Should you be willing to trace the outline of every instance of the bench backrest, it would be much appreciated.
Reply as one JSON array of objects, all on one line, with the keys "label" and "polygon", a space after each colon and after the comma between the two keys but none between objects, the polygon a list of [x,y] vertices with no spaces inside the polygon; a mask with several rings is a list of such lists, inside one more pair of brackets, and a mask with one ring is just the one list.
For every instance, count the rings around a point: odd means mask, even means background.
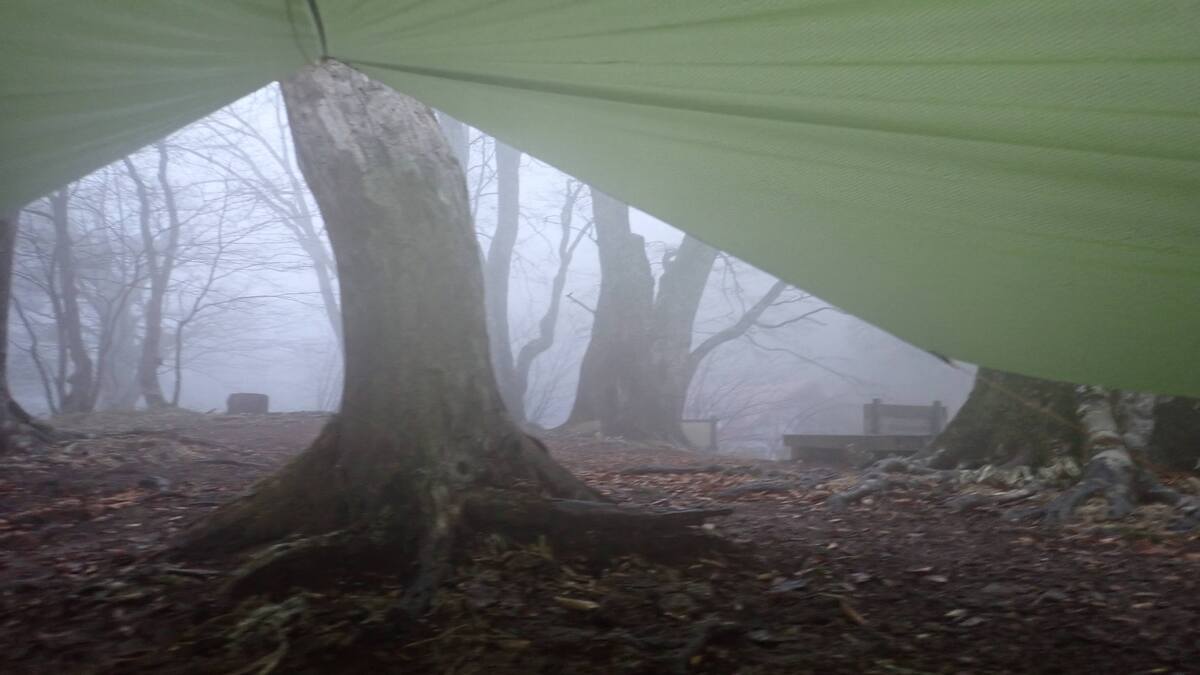
[{"label": "bench backrest", "polygon": [[947,422],[947,408],[938,400],[927,406],[884,404],[881,399],[875,399],[871,402],[863,406],[864,433],[870,435],[922,435],[935,436],[943,430]]}]

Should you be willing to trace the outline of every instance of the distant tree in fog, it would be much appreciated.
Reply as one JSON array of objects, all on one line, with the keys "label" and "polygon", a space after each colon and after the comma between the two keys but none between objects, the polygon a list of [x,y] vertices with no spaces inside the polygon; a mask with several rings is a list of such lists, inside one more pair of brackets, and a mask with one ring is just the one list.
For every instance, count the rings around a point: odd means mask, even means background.
[{"label": "distant tree in fog", "polygon": [[693,345],[696,316],[719,251],[688,235],[676,249],[666,249],[661,260],[661,273],[656,281],[643,238],[630,230],[628,206],[593,189],[592,194],[601,270],[601,284],[590,341],[581,368],[575,403],[567,425],[598,422],[604,433],[639,439],[657,438],[687,444],[679,425],[685,407],[689,386],[701,362],[718,347],[749,334],[754,328],[778,328],[806,319],[829,307],[821,307],[772,323],[763,322],[763,315],[771,308],[802,301],[808,297],[782,298],[788,286],[779,281],[723,328]]},{"label": "distant tree in fog", "polygon": [[[88,412],[96,408],[131,409],[142,398],[150,408],[181,404],[188,363],[218,348],[228,356],[265,348],[245,331],[269,320],[278,301],[307,302],[307,294],[273,289],[259,278],[264,270],[288,273],[297,267],[292,241],[278,235],[289,231],[262,198],[223,171],[214,171],[216,151],[199,152],[197,128],[190,128],[31,204],[24,211],[17,258],[13,310],[23,337],[16,345],[28,356],[26,371],[40,383],[50,413]],[[230,324],[220,317],[237,313],[242,319]]]},{"label": "distant tree in fog", "polygon": [[138,202],[138,219],[143,254],[145,258],[149,288],[143,307],[143,328],[137,378],[147,408],[160,408],[168,405],[159,380],[158,371],[162,364],[163,306],[177,261],[182,224],[174,190],[169,177],[169,151],[165,140],[154,145],[157,156],[157,188],[165,218],[155,218],[150,188],[134,162],[128,156],[122,161],[136,187]]},{"label": "distant tree in fog", "polygon": [[126,217],[126,201],[118,172],[106,168],[25,208],[17,255],[13,305],[28,340],[24,349],[36,368],[50,412],[89,412],[103,399],[133,402],[138,394],[136,383],[136,321],[133,314],[147,276],[142,253]]},{"label": "distant tree in fog", "polygon": [[484,284],[491,354],[499,388],[511,415],[521,423],[525,418],[523,395],[517,383],[509,323],[509,286],[512,269],[512,259],[520,227],[520,174],[521,152],[497,140],[495,144],[497,199],[496,226],[491,235],[484,265]]},{"label": "distant tree in fog", "polygon": [[[13,397],[8,384],[9,343],[8,334],[9,302],[0,303],[0,453],[46,441],[52,440],[52,430],[33,419]],[[18,214],[0,214],[0,297],[11,298],[14,257],[18,224]]]},{"label": "distant tree in fog", "polygon": [[569,271],[576,250],[592,230],[592,220],[588,219],[582,227],[574,227],[575,210],[586,184],[568,177],[563,190],[561,207],[558,216],[559,234],[556,253],[557,263],[548,294],[548,302],[537,323],[537,334],[519,347],[514,365],[512,396],[522,401],[522,409],[528,419],[534,419],[544,411],[549,402],[548,397],[549,389],[539,392],[539,399],[534,404],[533,411],[525,411],[534,362],[554,345]]},{"label": "distant tree in fog", "polygon": [[[292,236],[311,262],[311,267],[330,329],[340,344],[342,339],[342,329],[337,291],[337,270],[325,236],[319,214],[311,202],[311,196],[296,166],[282,101],[276,87],[269,87],[248,99],[225,108],[201,122],[204,140],[191,151],[209,162],[237,185],[272,212]],[[267,119],[256,119],[255,114],[265,115]]]}]

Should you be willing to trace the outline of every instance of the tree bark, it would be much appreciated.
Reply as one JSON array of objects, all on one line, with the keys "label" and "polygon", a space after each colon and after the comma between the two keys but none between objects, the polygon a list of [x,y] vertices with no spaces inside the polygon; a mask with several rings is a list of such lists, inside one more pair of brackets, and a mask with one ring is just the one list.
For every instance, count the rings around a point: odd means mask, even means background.
[{"label": "tree bark", "polygon": [[[683,416],[688,390],[699,363],[691,357],[695,321],[708,279],[718,254],[717,250],[690,236],[685,236],[678,250],[664,259],[655,302],[653,337],[650,353],[651,365],[660,388],[659,395],[662,399],[665,431],[676,432]],[[678,436],[686,445],[687,439],[678,431]]]},{"label": "tree bark", "polygon": [[1157,464],[1177,470],[1197,470],[1200,466],[1200,400],[1186,397],[1174,397],[1160,396],[1154,401],[1153,410],[1154,425],[1150,433],[1147,451],[1148,459]]},{"label": "tree bark", "polygon": [[469,167],[469,131],[467,125],[443,112],[438,112],[438,119],[442,130],[454,157],[458,162],[465,177]]},{"label": "tree bark", "polygon": [[780,281],[731,325],[692,348],[696,315],[719,251],[688,235],[676,250],[669,250],[662,261],[663,270],[656,288],[643,239],[630,231],[627,206],[593,189],[593,207],[602,278],[591,338],[581,369],[575,404],[566,426],[597,423],[604,434],[640,440],[661,440],[686,446],[690,444],[680,427],[690,384],[704,358],[721,345],[747,333],[787,286]]},{"label": "tree bark", "polygon": [[521,433],[505,411],[489,361],[481,271],[463,178],[429,108],[333,61],[303,71],[282,84],[301,169],[324,217],[339,270],[346,357],[342,410],[310,448],[246,498],[225,506],[191,532],[183,546],[193,551],[230,551],[296,534],[359,532],[412,580],[408,591],[411,607],[421,607],[441,574],[470,495],[493,489],[533,496],[543,493],[582,500],[597,495],[552,461],[541,446]]},{"label": "tree bark", "polygon": [[[663,402],[652,394],[656,388],[649,367],[649,351],[654,314],[654,279],[646,255],[644,238],[631,232],[627,206],[600,191],[592,189],[593,211],[601,273],[600,291],[595,310],[591,338],[582,361],[575,402],[567,422],[568,426],[598,422],[603,434],[634,439],[657,438],[664,409]],[[678,434],[667,434],[673,440]]]},{"label": "tree bark", "polygon": [[974,387],[963,406],[932,445],[942,451],[935,462],[936,468],[952,468],[961,463],[970,465],[1018,463],[1034,465],[1044,463],[1052,452],[1074,455],[1080,451],[1084,442],[1078,418],[1075,384],[1049,381],[981,367],[977,373]]}]

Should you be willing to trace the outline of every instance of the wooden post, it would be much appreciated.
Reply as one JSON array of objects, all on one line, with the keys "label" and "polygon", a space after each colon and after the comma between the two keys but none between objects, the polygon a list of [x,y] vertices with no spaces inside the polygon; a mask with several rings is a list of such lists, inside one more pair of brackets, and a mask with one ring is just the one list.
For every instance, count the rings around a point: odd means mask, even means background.
[{"label": "wooden post", "polygon": [[870,404],[864,405],[864,433],[868,435],[876,435],[880,433],[880,408],[883,401],[879,398],[874,398]]},{"label": "wooden post", "polygon": [[947,410],[940,400],[935,400],[931,407],[931,421],[930,436],[937,436],[944,428],[947,422]]}]

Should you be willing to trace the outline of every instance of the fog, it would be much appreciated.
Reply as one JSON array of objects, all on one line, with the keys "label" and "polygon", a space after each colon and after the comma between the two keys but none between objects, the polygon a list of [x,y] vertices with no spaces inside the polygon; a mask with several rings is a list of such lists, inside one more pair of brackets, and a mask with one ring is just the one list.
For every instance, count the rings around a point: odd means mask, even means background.
[{"label": "fog", "polygon": [[[24,211],[17,257],[10,376],[15,395],[37,414],[69,412],[66,400],[78,348],[61,319],[71,311],[64,297],[63,264],[75,266],[80,337],[95,369],[95,410],[142,406],[134,380],[153,290],[151,257],[174,262],[165,286],[158,377],[167,400],[178,387],[177,405],[199,411],[223,411],[230,392],[257,392],[269,395],[272,411],[335,410],[341,376],[335,279],[316,207],[300,180],[277,87],[270,86],[170,136],[160,148],[148,148],[80,180],[59,194],[66,230],[56,229],[54,196],[37,201]],[[788,289],[744,335],[719,347],[702,362],[691,385],[684,417],[718,419],[723,449],[770,449],[784,432],[861,433],[863,404],[877,398],[894,403],[927,404],[938,399],[954,412],[972,387],[974,368],[967,364],[950,364],[798,289]],[[562,424],[571,408],[601,278],[594,232],[582,231],[592,219],[588,190],[582,189],[570,213],[579,242],[566,275],[556,341],[532,365],[525,401],[528,421],[546,429]],[[565,195],[577,180],[532,157],[522,154],[520,173],[520,227],[512,258],[508,311],[514,352],[536,335],[559,264],[559,233]],[[733,324],[777,279],[740,260],[721,254],[710,273],[694,327],[693,344]],[[497,223],[495,140],[470,129],[466,177],[480,243],[486,250]],[[636,210],[631,213],[632,230],[644,238],[652,270],[658,275],[685,235],[673,225]],[[131,172],[140,174],[146,189],[140,194]],[[172,227],[179,235],[169,251]]]}]

